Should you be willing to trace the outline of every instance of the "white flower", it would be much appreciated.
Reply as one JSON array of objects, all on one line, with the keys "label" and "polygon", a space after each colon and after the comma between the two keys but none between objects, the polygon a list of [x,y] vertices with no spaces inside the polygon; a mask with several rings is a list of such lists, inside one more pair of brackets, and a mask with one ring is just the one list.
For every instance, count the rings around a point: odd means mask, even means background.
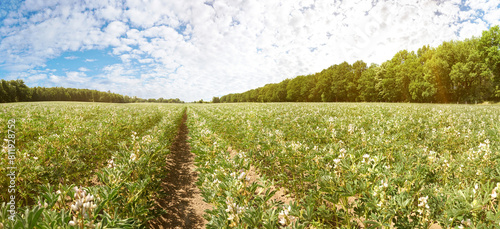
[{"label": "white flower", "polygon": [[83,203],[81,199],[79,199],[76,201],[76,205],[75,203],[76,207],[80,208],[81,206],[82,208]]},{"label": "white flower", "polygon": [[366,159],[370,157],[370,155],[369,154],[365,154],[364,153],[363,158],[367,158]]},{"label": "white flower", "polygon": [[333,160],[335,164],[337,164],[342,160],[338,159],[335,159]]},{"label": "white flower", "polygon": [[284,218],[280,218],[279,223],[283,225],[284,227],[286,224],[286,219]]},{"label": "white flower", "polygon": [[421,207],[429,208],[429,206],[427,204],[428,196],[424,196],[426,197],[421,197],[419,198],[419,202],[418,206]]},{"label": "white flower", "polygon": [[69,225],[71,226],[75,226],[77,224],[73,221],[69,221]]},{"label": "white flower", "polygon": [[354,126],[353,124],[349,124],[348,128],[348,132],[351,134],[355,133],[354,132],[355,127]]},{"label": "white flower", "polygon": [[279,216],[278,214],[280,224],[283,224],[281,225],[286,226],[288,223],[290,218],[294,218],[291,216],[289,218],[289,213],[291,210],[291,206],[288,206],[288,208],[283,207],[283,209],[284,210],[280,211]]},{"label": "white flower", "polygon": [[238,179],[240,179],[240,180],[244,178],[246,174],[247,173],[243,172],[239,175]]},{"label": "white flower", "polygon": [[93,195],[89,195],[85,197],[85,202],[89,202],[94,200],[94,196]]},{"label": "white flower", "polygon": [[130,156],[130,160],[133,161],[135,161],[137,158],[136,154],[134,153],[133,152]]}]

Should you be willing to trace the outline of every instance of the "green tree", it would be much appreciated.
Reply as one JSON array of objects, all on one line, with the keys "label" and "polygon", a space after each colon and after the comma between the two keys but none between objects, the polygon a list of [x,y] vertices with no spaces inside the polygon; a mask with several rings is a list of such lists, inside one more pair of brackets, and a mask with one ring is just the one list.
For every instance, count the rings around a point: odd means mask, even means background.
[{"label": "green tree", "polygon": [[346,76],[351,78],[347,78],[346,93],[347,91],[347,101],[352,101],[350,102],[358,101],[360,93],[359,82],[359,81],[362,76],[363,72],[367,70],[368,68],[366,63],[360,60],[359,60],[352,64],[352,74],[346,74],[348,75]]},{"label": "green tree", "polygon": [[369,68],[362,72],[358,82],[358,86],[359,96],[358,101],[363,101],[372,102],[379,101],[379,93],[376,87],[377,82],[377,78],[376,77],[378,65],[374,64],[372,64]]},{"label": "green tree", "polygon": [[333,101],[332,85],[333,79],[333,69],[337,66],[330,66],[329,68],[325,69],[318,74],[317,75],[317,80],[315,85],[311,90],[312,98],[319,99],[318,101],[329,102]]},{"label": "green tree", "polygon": [[376,80],[377,82],[376,87],[378,92],[379,90],[379,95],[382,101],[389,102],[396,102],[400,100],[401,96],[400,89],[396,76],[396,69],[393,62],[389,61],[385,61],[377,70],[376,75]]},{"label": "green tree", "polygon": [[478,48],[482,60],[484,60],[493,75],[493,79],[492,86],[496,91],[492,95],[496,100],[500,99],[500,27],[497,25],[492,27],[487,31],[483,31],[482,35],[479,41]]},{"label": "green tree", "polygon": [[459,48],[458,52],[461,57],[459,61],[453,65],[450,74],[450,78],[452,86],[452,93],[456,101],[463,102],[469,102],[482,101],[491,97],[493,88],[494,76],[492,71],[484,60],[478,47],[480,43],[478,39],[472,39],[459,43],[458,48]]},{"label": "green tree", "polygon": [[287,88],[287,100],[293,102],[307,102],[308,100],[309,94],[309,90],[312,88],[313,84],[310,84],[310,81],[307,76],[297,76],[288,83]]},{"label": "green tree", "polygon": [[347,101],[347,86],[348,80],[354,78],[353,74],[352,66],[346,62],[343,62],[333,68],[333,75],[332,80],[333,78],[331,89],[333,97],[335,102]]}]

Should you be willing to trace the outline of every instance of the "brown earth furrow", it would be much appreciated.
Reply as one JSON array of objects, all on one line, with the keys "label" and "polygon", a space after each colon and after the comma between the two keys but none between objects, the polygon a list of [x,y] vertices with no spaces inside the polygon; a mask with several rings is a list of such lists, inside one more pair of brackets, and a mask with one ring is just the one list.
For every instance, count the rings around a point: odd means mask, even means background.
[{"label": "brown earth furrow", "polygon": [[205,210],[212,208],[209,204],[204,202],[199,189],[195,184],[199,175],[195,170],[194,159],[195,155],[190,151],[190,147],[187,141],[188,128],[185,123],[187,118],[185,113],[177,136],[171,147],[171,152],[167,160],[166,170],[169,173],[167,177],[162,183],[163,190],[166,194],[164,198],[155,200],[156,204],[155,209],[164,209],[165,213],[149,223],[149,227],[157,229],[170,228],[205,228],[206,220],[202,217]]}]

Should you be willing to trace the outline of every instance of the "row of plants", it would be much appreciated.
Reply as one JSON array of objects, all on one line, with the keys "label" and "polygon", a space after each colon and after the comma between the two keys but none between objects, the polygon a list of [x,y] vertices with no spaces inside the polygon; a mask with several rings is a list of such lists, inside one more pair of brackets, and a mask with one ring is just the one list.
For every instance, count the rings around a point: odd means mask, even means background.
[{"label": "row of plants", "polygon": [[[259,172],[291,192],[300,207],[292,211],[291,215],[297,217],[297,222],[316,228],[350,228],[357,227],[374,228],[387,227],[410,228],[428,228],[435,223],[447,228],[460,228],[465,227],[488,228],[500,227],[500,206],[497,194],[500,189],[500,175],[499,130],[500,106],[488,106],[412,104],[243,104],[221,105],[193,106],[194,111],[212,133],[218,137],[217,143],[224,142],[237,150],[243,150],[251,164],[255,165]],[[214,147],[212,142],[206,140],[205,147]]]},{"label": "row of plants", "polygon": [[277,191],[272,180],[268,180],[265,176],[258,176],[253,173],[251,161],[246,152],[233,150],[227,141],[219,137],[217,133],[213,131],[211,124],[205,118],[198,115],[197,111],[190,109],[188,123],[191,151],[196,154],[195,162],[198,168],[199,176],[197,184],[200,188],[204,201],[212,205],[213,209],[207,211],[206,217],[208,221],[207,228],[285,228],[289,227],[304,228],[304,224],[299,223],[293,215],[299,208],[295,202],[286,203],[273,197]]},{"label": "row of plants", "polygon": [[[22,197],[32,201],[24,202],[17,202],[15,220],[11,220],[10,207],[5,200],[0,209],[0,226],[7,228],[131,228],[146,227],[149,220],[157,214],[153,211],[154,199],[159,197],[160,183],[166,174],[164,170],[165,159],[182,118],[185,107],[180,105],[153,105],[139,104],[129,105],[101,104],[93,105],[76,103],[74,104],[38,103],[36,104],[8,104],[1,107],[10,114],[2,114],[2,120],[14,117],[19,124],[17,128],[18,138],[16,142],[19,157],[15,160],[19,173],[16,179],[16,198]],[[57,170],[66,170],[66,174]]]}]

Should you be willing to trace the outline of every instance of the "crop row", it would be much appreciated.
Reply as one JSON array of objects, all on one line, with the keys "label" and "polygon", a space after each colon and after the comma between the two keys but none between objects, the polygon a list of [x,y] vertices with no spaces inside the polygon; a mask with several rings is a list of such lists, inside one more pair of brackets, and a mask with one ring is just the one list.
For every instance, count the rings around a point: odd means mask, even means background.
[{"label": "crop row", "polygon": [[287,203],[278,197],[277,190],[272,182],[267,180],[265,176],[260,176],[256,173],[246,152],[233,150],[228,142],[220,137],[212,130],[212,126],[207,123],[205,117],[200,117],[195,110],[190,109],[188,126],[190,130],[190,142],[192,150],[196,155],[196,164],[200,173],[197,184],[200,188],[205,201],[214,207],[208,213],[209,222],[206,228],[277,228],[281,226],[293,226],[297,228],[305,228],[291,214],[298,208],[292,200]]},{"label": "crop row", "polygon": [[[8,119],[16,119],[16,162],[17,172],[15,194],[18,207],[15,221],[9,220],[10,215],[6,193],[2,193],[3,204],[0,208],[0,219],[6,228],[88,228],[103,228],[112,227],[129,228],[145,225],[152,216],[153,198],[157,196],[161,179],[165,176],[164,165],[165,157],[169,152],[169,147],[176,133],[185,107],[176,105],[134,105],[63,103],[4,104],[0,109],[4,109],[0,115],[1,123],[6,123]],[[3,175],[0,179],[2,186],[8,183]],[[6,157],[1,157],[1,164],[7,164]],[[6,129],[2,128],[2,136],[6,136]]]},{"label": "crop row", "polygon": [[[340,227],[372,227],[427,228],[434,223],[446,227],[468,227],[491,228],[500,226],[500,206],[497,194],[500,190],[500,173],[499,132],[500,106],[485,106],[410,104],[233,104],[197,106],[192,108],[211,134],[218,137],[217,144],[223,142],[237,150],[245,151],[250,164],[278,186],[286,188],[296,200],[300,208],[293,210],[289,215],[296,217],[298,222],[311,227],[325,228]],[[205,147],[213,147],[213,142],[207,141]]]}]

